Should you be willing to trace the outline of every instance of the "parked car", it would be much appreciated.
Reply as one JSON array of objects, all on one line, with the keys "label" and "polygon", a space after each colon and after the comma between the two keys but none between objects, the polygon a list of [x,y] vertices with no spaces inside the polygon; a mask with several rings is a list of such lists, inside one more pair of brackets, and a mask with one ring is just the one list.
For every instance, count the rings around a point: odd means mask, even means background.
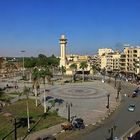
[{"label": "parked car", "polygon": [[50,135],[43,135],[39,137],[35,140],[56,140],[56,138],[54,136]]},{"label": "parked car", "polygon": [[133,112],[135,111],[135,105],[134,104],[130,104],[128,107],[128,111]]},{"label": "parked car", "polygon": [[131,93],[127,95],[129,96],[127,97],[132,97],[133,98],[138,96],[139,94],[140,96],[140,89],[138,88],[136,89]]},{"label": "parked car", "polygon": [[119,140],[118,137],[114,137],[114,139],[112,140]]},{"label": "parked car", "polygon": [[74,128],[83,129],[85,128],[84,122],[82,118],[78,118],[74,119],[73,123],[72,123],[74,127]]},{"label": "parked car", "polygon": [[85,128],[84,121],[82,118],[76,118],[76,116],[72,117],[72,118],[71,122],[61,124],[61,128],[66,131],[67,130],[71,130],[74,129],[72,130],[77,129],[84,129]]},{"label": "parked car", "polygon": [[135,89],[133,93],[139,95],[140,93],[140,89],[138,87],[136,90]]}]

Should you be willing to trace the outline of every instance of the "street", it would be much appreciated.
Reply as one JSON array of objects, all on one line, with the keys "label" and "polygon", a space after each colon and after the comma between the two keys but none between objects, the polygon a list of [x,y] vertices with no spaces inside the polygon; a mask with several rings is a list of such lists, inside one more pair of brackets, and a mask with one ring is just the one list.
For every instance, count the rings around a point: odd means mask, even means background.
[{"label": "street", "polygon": [[[86,135],[79,138],[79,140],[94,140],[92,139],[99,140],[108,140],[106,139],[110,137],[109,129],[115,125],[116,126],[116,130],[114,130],[114,137],[118,137],[118,138],[122,136],[125,132],[135,124],[135,121],[140,119],[140,108],[139,110],[140,102],[140,97],[135,98],[131,98],[125,97],[124,101],[119,108],[102,126],[91,133]],[[131,85],[127,86],[125,85],[122,90],[122,94],[126,93],[127,94],[133,91],[133,89],[136,89]],[[133,112],[129,112],[127,109],[128,105],[132,103],[136,105],[136,110]]]},{"label": "street", "polygon": [[[135,121],[140,119],[140,108],[139,110],[140,102],[140,96],[135,98],[130,98],[126,96],[123,95],[127,94],[126,95],[133,92],[134,89],[136,89],[136,85],[132,85],[126,82],[124,83],[123,81],[121,93],[122,95],[122,102],[118,109],[107,119],[100,124],[98,124],[92,128],[92,126],[88,128],[88,127],[83,131],[77,131],[75,132],[58,135],[57,138],[59,140],[97,140],[107,140],[111,135],[111,128],[116,127],[116,128],[113,132],[113,137],[117,137],[119,138],[131,128],[135,123]],[[135,104],[136,106],[136,108],[134,112],[129,112],[127,109],[129,104]]]}]

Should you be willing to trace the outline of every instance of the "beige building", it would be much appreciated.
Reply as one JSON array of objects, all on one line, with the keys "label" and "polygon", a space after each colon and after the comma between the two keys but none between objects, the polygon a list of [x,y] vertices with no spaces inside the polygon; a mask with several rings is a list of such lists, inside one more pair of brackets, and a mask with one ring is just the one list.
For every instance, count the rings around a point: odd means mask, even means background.
[{"label": "beige building", "polygon": [[138,46],[134,47],[129,45],[124,45],[124,50],[122,54],[121,53],[120,62],[120,71],[123,72],[138,74],[140,73],[140,47]]},{"label": "beige building", "polygon": [[98,49],[98,55],[101,56],[104,54],[112,53],[114,51],[110,48],[100,48],[102,49]]},{"label": "beige building", "polygon": [[107,71],[116,71],[114,70],[118,71],[119,69],[119,63],[120,53],[118,52],[114,52],[110,53],[105,53],[101,56],[100,57],[100,65],[101,63],[100,68],[103,69],[105,68]]},{"label": "beige building", "polygon": [[86,55],[78,55],[70,54],[72,55],[67,55],[67,57],[65,58],[67,58],[66,73],[67,75],[71,75],[73,72],[70,68],[70,64],[71,66],[74,62],[77,66],[77,71],[81,71],[80,67],[80,63],[83,62],[87,62],[88,66],[86,70],[86,71],[90,71],[90,61],[89,63],[90,57]]}]

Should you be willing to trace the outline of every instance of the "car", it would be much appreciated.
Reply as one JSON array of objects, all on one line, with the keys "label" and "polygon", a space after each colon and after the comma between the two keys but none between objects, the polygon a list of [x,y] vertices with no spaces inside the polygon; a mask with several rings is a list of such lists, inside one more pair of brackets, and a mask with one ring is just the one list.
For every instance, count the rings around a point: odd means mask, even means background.
[{"label": "car", "polygon": [[135,105],[134,104],[130,104],[128,107],[128,111],[133,112],[135,111]]},{"label": "car", "polygon": [[75,120],[74,118],[73,125],[74,127],[80,129],[80,128],[84,129],[85,128],[84,121],[82,118],[76,118]]},{"label": "car", "polygon": [[119,140],[118,137],[114,137],[114,139],[112,140]]},{"label": "car", "polygon": [[140,89],[138,88],[136,89],[131,93],[127,95],[129,96],[127,97],[132,97],[133,98],[138,96],[139,94],[140,96]]},{"label": "car", "polygon": [[133,93],[138,94],[140,94],[140,89],[138,87],[136,90],[135,89]]}]

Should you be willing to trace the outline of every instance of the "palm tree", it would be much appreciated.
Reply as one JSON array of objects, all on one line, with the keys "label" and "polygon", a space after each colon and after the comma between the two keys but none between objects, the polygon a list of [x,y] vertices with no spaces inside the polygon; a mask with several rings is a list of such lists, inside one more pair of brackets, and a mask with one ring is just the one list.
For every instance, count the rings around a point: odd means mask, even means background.
[{"label": "palm tree", "polygon": [[[45,83],[46,83],[45,80],[47,76],[47,79],[51,79],[49,78],[52,77],[52,73],[49,69],[49,68],[46,67],[46,68],[41,69],[40,72],[40,77],[42,78],[44,86],[44,113],[46,113],[46,90]],[[48,80],[48,81],[49,81],[50,80]]]},{"label": "palm tree", "polygon": [[74,63],[70,65],[70,69],[72,69],[73,73],[72,71],[73,75],[72,81],[75,82],[75,77],[77,69],[77,65],[78,64]]},{"label": "palm tree", "polygon": [[106,69],[104,67],[101,72],[103,76],[103,80],[102,78],[103,82],[105,81]]},{"label": "palm tree", "polygon": [[83,77],[83,81],[85,81],[84,71],[88,66],[87,62],[84,61],[80,63],[80,69],[82,69]]},{"label": "palm tree", "polygon": [[65,66],[62,65],[60,68],[61,73],[62,75],[62,79],[64,79],[64,73],[66,73],[66,69]]},{"label": "palm tree", "polygon": [[117,72],[114,76],[114,87],[116,87],[116,83],[118,75],[118,74]]},{"label": "palm tree", "polygon": [[39,84],[40,76],[39,71],[36,67],[33,71],[32,75],[33,79],[33,86],[35,98],[35,100],[36,108],[38,105],[37,98],[38,94],[38,90],[40,85]]},{"label": "palm tree", "polygon": [[93,79],[95,74],[97,70],[97,69],[95,65],[93,65],[91,66],[92,72],[92,77]]},{"label": "palm tree", "polygon": [[28,128],[28,132],[30,132],[30,121],[29,108],[29,106],[28,97],[29,99],[28,95],[29,97],[30,88],[27,88],[25,85],[23,93],[25,94],[27,98],[26,102],[27,112],[27,120]]}]

